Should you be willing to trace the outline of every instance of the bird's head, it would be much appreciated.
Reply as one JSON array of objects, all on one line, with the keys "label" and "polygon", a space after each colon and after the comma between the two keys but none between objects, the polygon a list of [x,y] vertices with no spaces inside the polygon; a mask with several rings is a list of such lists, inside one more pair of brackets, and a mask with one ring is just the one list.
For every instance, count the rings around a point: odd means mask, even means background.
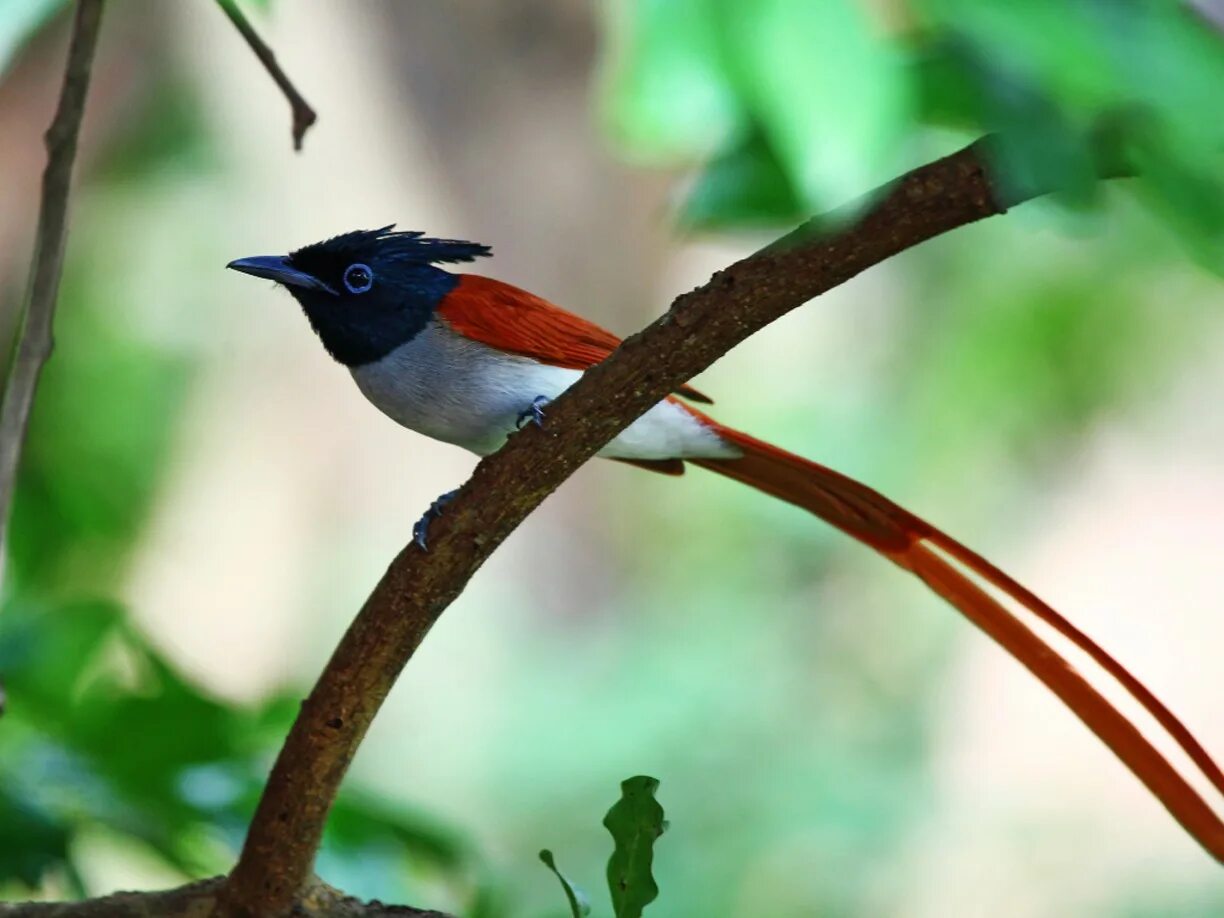
[{"label": "bird's head", "polygon": [[226,266],[231,269],[278,282],[297,299],[328,352],[341,363],[351,367],[376,361],[418,334],[429,321],[436,307],[458,282],[458,277],[435,265],[441,263],[466,262],[492,253],[488,246],[470,242],[425,237],[419,232],[393,232],[393,225],[376,230],[356,230],[297,250],[285,256],[261,256],[237,259]]}]

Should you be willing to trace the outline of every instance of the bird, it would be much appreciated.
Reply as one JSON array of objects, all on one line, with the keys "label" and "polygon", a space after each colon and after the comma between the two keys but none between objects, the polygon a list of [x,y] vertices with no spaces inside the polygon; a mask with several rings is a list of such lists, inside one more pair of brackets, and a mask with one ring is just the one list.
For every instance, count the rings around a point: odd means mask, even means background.
[{"label": "bird", "polygon": [[[229,269],[276,282],[295,298],[326,351],[347,370],[366,399],[399,425],[483,456],[496,452],[524,424],[546,425],[548,404],[621,343],[615,334],[532,293],[496,279],[447,268],[492,255],[490,246],[462,240],[429,237],[420,231],[396,231],[394,224],[371,230],[355,230],[278,255],[240,258],[227,264]],[[712,400],[687,384],[650,408],[599,451],[599,456],[665,475],[681,475],[688,464],[727,477],[808,511],[912,574],[993,637],[1061,697],[1217,858],[1224,859],[1224,823],[1186,802],[1196,793],[1122,716],[1092,714],[1105,700],[1047,643],[1030,644],[1034,636],[989,591],[1001,592],[1059,633],[1115,678],[1159,723],[1223,795],[1224,775],[1198,741],[1161,701],[1112,656],[1056,610],[981,555],[861,482],[716,421],[704,410]],[[414,542],[427,551],[429,526],[456,492],[437,499],[414,526]]]}]

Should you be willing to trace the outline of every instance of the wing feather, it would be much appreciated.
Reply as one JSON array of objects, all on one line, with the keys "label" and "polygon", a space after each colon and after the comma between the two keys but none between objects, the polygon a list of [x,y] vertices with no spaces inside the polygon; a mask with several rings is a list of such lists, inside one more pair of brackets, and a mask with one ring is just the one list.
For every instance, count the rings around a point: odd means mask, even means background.
[{"label": "wing feather", "polygon": [[[617,336],[596,324],[515,286],[490,278],[469,274],[460,276],[460,282],[438,307],[437,315],[459,334],[492,347],[561,368],[584,370],[602,361],[621,343]],[[685,386],[676,391],[691,400],[709,403],[710,399],[691,387]]]}]

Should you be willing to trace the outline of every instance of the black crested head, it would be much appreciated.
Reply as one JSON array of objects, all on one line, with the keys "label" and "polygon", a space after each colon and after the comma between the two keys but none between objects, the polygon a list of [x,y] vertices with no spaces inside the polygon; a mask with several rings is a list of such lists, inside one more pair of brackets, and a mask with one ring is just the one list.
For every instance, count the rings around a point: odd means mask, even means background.
[{"label": "black crested head", "polygon": [[393,224],[376,230],[355,230],[296,250],[289,255],[289,260],[297,268],[338,284],[342,283],[344,269],[356,262],[388,269],[444,263],[470,262],[479,257],[492,255],[490,246],[471,242],[427,237],[420,231],[393,231]]},{"label": "black crested head", "polygon": [[351,367],[374,362],[417,335],[428,323],[440,301],[458,284],[458,278],[436,264],[466,262],[492,254],[489,246],[463,241],[425,237],[421,232],[393,232],[393,225],[379,229],[353,231],[299,249],[286,256],[266,256],[236,260],[227,267],[280,282],[299,302],[326,349],[337,361]]}]

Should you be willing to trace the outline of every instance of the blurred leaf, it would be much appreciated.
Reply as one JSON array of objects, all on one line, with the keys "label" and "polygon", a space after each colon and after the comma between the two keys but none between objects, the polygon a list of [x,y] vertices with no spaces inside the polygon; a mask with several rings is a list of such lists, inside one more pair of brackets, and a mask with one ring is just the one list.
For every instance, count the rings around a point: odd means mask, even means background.
[{"label": "blurred leaf", "polygon": [[[5,729],[28,724],[40,737],[20,761],[42,760],[39,770],[74,813],[73,823],[99,822],[145,841],[172,864],[193,872],[205,867],[195,854],[197,833],[211,822],[236,819],[244,782],[255,785],[257,771],[244,765],[261,747],[252,715],[209,698],[176,674],[112,603],[68,603],[48,609],[10,603],[0,630],[0,668],[10,699]],[[200,793],[205,766],[236,785],[229,794]]]},{"label": "blurred leaf", "polygon": [[1062,113],[1045,98],[1021,83],[1007,80],[997,73],[979,72],[977,79],[988,95],[990,108],[988,128],[992,133],[988,150],[995,175],[1007,196],[1023,199],[1038,193],[1051,193],[1060,203],[1077,208],[1086,207],[1099,200],[1099,180],[1090,145],[1084,133],[1063,117]]},{"label": "blurred leaf", "polygon": [[812,210],[825,210],[861,196],[885,177],[910,118],[905,75],[895,50],[873,35],[863,4],[847,0],[740,0],[725,4],[728,47],[733,49],[741,94],[747,100],[803,201]]},{"label": "blurred leaf", "polygon": [[1118,39],[1122,71],[1127,77],[1127,89],[1135,95],[1137,104],[1154,113],[1171,131],[1170,142],[1180,149],[1218,154],[1224,149],[1224,120],[1219,115],[1220,88],[1224,83],[1224,34],[1206,25],[1200,17],[1191,14],[1182,4],[1154,3],[1149,0],[1139,5],[1138,14],[1128,20],[1122,17],[1127,26]]},{"label": "blurred leaf", "polygon": [[684,203],[681,214],[682,224],[693,228],[708,229],[732,226],[789,224],[801,220],[806,212],[789,178],[761,133],[754,133],[747,141],[729,152],[719,156],[702,171]]},{"label": "blurred leaf", "polygon": [[0,881],[15,878],[31,889],[39,886],[47,873],[66,867],[69,857],[68,847],[70,832],[64,822],[27,799],[20,799],[0,784]]},{"label": "blurred leaf", "polygon": [[0,77],[4,74],[23,46],[58,10],[67,5],[67,0],[5,0],[0,6]]},{"label": "blurred leaf", "polygon": [[318,871],[351,894],[367,899],[398,900],[419,898],[422,891],[444,887],[457,912],[475,918],[505,918],[507,912],[501,891],[501,881],[474,845],[452,826],[443,825],[440,820],[407,809],[397,802],[350,787],[344,789],[329,817],[319,857]]},{"label": "blurred leaf", "polygon": [[408,855],[431,863],[449,872],[458,872],[472,865],[477,855],[458,832],[421,812],[412,811],[385,799],[375,798],[356,789],[341,794],[329,816],[325,842],[343,848],[357,849],[385,842],[393,843]]},{"label": "blurred leaf", "polygon": [[557,868],[552,854],[549,850],[545,849],[539,852],[539,858],[555,875],[559,881],[564,891],[569,905],[572,918],[582,918],[592,912],[587,896],[575,885]]},{"label": "blurred leaf", "polygon": [[219,163],[215,139],[206,129],[207,117],[198,85],[172,72],[147,89],[142,117],[125,126],[93,168],[98,181],[116,184],[124,182],[143,183],[148,188],[158,179],[171,175],[195,177],[216,170]]},{"label": "blurred leaf", "polygon": [[603,823],[614,839],[615,848],[607,867],[607,880],[617,918],[639,918],[644,908],[658,896],[658,888],[652,874],[653,845],[666,829],[663,810],[654,795],[659,785],[658,780],[647,776],[637,776],[622,781],[622,797],[608,812]]},{"label": "blurred leaf", "polygon": [[[1113,60],[1104,33],[1121,26],[1137,5],[1133,0],[1076,0],[1029,0],[1021,5],[1001,0],[920,0],[920,4],[941,28],[963,36],[1003,70],[1019,74],[1027,80],[1046,87],[1079,111],[1091,112],[1120,98],[1113,70],[1118,62]],[[1119,16],[1105,8],[1112,4],[1118,8]]]},{"label": "blurred leaf", "polygon": [[3,625],[0,629],[0,675],[4,680],[9,698],[9,713],[39,718],[50,724],[69,705],[81,678],[97,655],[103,643],[120,625],[120,614],[114,605],[103,603],[86,603],[48,610],[14,602],[4,609]]},{"label": "blurred leaf", "polygon": [[1224,119],[1219,117],[1219,94],[1224,82],[1224,38],[1182,5],[1164,0],[1036,0],[1024,4],[1005,0],[922,0],[928,38],[912,71],[921,88],[924,114],[936,121],[952,121],[1001,135],[996,150],[999,176],[1013,186],[1035,185],[1059,189],[1062,202],[1078,207],[1096,200],[1092,139],[1103,124],[1109,124],[1120,147],[1134,152],[1131,162],[1141,167],[1140,197],[1175,230],[1199,262],[1218,272],[1224,264],[1224,236],[1219,228],[1224,206],[1224,185],[1217,181],[1224,155]]},{"label": "blurred leaf", "polygon": [[714,154],[696,204],[691,204],[685,218],[693,223],[771,222],[855,200],[888,176],[901,138],[910,123],[908,80],[897,51],[874,35],[862,5],[850,0],[639,0],[619,8],[624,15],[612,20],[615,51],[605,84],[604,108],[610,132],[628,151],[655,161],[685,163]]},{"label": "blurred leaf", "polygon": [[980,129],[990,134],[993,172],[1009,197],[1024,198],[1033,195],[1033,189],[1050,190],[1064,203],[1078,208],[1097,201],[1099,183],[1087,126],[1078,125],[1025,73],[1011,70],[953,31],[917,49],[911,68],[924,117],[937,124]]},{"label": "blurred leaf", "polygon": [[724,69],[714,11],[718,0],[640,0],[632,4],[609,4],[612,64],[606,70],[603,97],[604,120],[611,134],[630,152],[652,161],[689,160],[717,149],[738,131],[744,117],[740,100]]},{"label": "blurred leaf", "polygon": [[921,5],[939,28],[962,36],[997,66],[1040,88],[1075,118],[1142,103],[1164,118],[1195,124],[1200,132],[1218,138],[1224,135],[1224,127],[1216,116],[1219,84],[1224,75],[1224,45],[1219,34],[1186,10],[1184,4],[1165,0],[1035,0],[1020,4],[1003,0],[922,0]]},{"label": "blurred leaf", "polygon": [[24,591],[39,588],[65,594],[87,583],[96,589],[108,587],[122,571],[119,563],[146,517],[170,444],[188,379],[188,363],[141,339],[112,318],[110,304],[95,302],[89,294],[97,271],[109,270],[106,265],[71,261],[64,279],[57,316],[56,353],[44,372],[34,408],[14,507],[12,567]]},{"label": "blurred leaf", "polygon": [[1128,154],[1140,175],[1133,188],[1139,199],[1161,216],[1193,258],[1203,267],[1217,274],[1224,274],[1224,180],[1221,169],[1224,163],[1194,162],[1192,149],[1168,144],[1156,144],[1137,139],[1130,144]]},{"label": "blurred leaf", "polygon": [[926,123],[968,131],[976,130],[984,118],[985,105],[982,92],[970,65],[973,48],[953,33],[941,34],[914,44],[907,49],[909,55],[908,68],[918,114]]},{"label": "blurred leaf", "polygon": [[[11,699],[4,721],[6,751],[14,756],[8,771],[0,767],[0,786],[33,785],[40,791],[22,798],[33,807],[41,801],[69,835],[96,823],[145,843],[169,864],[190,875],[218,870],[221,837],[237,844],[262,789],[266,768],[260,761],[274,751],[299,705],[296,700],[280,697],[251,710],[213,700],[180,676],[127,620],[119,606],[104,602],[68,603],[50,607],[11,602],[0,620],[0,672]],[[325,841],[331,849],[359,859],[377,850],[392,863],[405,861],[435,870],[492,914],[491,879],[483,860],[459,832],[435,819],[348,788],[334,806]]]},{"label": "blurred leaf", "polygon": [[639,0],[617,8],[626,15],[611,20],[617,49],[606,82],[605,108],[613,135],[632,152],[685,166],[697,157],[712,157],[681,210],[682,222],[706,229],[790,222],[856,199],[894,173],[896,152],[917,136],[916,113],[927,122],[998,135],[993,147],[994,170],[1015,196],[1050,188],[1061,203],[1080,210],[1100,201],[1096,145],[1103,123],[1119,124],[1117,148],[1138,147],[1153,177],[1140,197],[1178,232],[1197,260],[1219,271],[1223,243],[1217,230],[1222,196],[1215,180],[1224,157],[1224,119],[1218,117],[1219,86],[1224,85],[1224,38],[1181,4],[1162,0],[914,0],[911,30],[899,39],[878,36],[866,5],[853,0]]}]

